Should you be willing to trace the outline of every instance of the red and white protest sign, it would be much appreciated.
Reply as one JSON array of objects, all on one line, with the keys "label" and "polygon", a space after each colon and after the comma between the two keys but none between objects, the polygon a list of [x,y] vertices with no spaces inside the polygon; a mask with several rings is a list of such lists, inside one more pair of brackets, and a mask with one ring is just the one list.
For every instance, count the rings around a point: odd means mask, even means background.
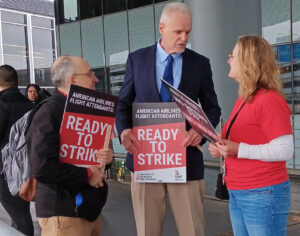
[{"label": "red and white protest sign", "polygon": [[88,167],[89,166],[99,164],[100,162],[95,155],[98,150],[108,145],[110,138],[115,116],[118,97],[77,86],[71,85],[60,130],[60,161],[66,163],[75,165]]},{"label": "red and white protest sign", "polygon": [[186,182],[186,149],[181,146],[185,138],[185,134],[180,130],[180,126],[185,128],[185,120],[179,109],[175,103],[133,103],[133,132],[141,144],[142,145],[138,153],[134,153],[134,177],[136,182],[146,182],[151,183],[160,182],[173,183]]},{"label": "red and white protest sign", "polygon": [[211,123],[200,106],[195,102],[187,96],[177,89],[165,81],[166,80],[161,79],[162,82],[166,87],[168,89],[177,105],[186,119],[193,128],[196,131],[203,136],[210,142],[218,142],[223,143],[222,139],[219,136],[215,131]]}]

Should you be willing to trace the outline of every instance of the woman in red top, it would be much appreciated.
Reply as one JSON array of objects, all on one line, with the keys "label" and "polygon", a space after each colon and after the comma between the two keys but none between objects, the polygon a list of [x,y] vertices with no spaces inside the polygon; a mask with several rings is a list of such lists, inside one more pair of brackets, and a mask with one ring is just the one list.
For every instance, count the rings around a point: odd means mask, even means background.
[{"label": "woman in red top", "polygon": [[[239,37],[232,54],[229,55],[228,62],[230,66],[229,77],[239,82],[239,97],[234,106],[231,114],[222,131],[223,144],[215,143],[209,145],[209,151],[213,157],[225,156],[225,179],[230,198],[229,202],[230,214],[234,235],[241,236],[256,235],[254,236],[285,235],[286,231],[290,204],[290,183],[286,168],[286,161],[292,157],[294,148],[292,130],[290,119],[291,112],[284,98],[275,57],[269,43],[260,36],[246,35]],[[229,131],[228,139],[224,139],[229,126],[238,111],[239,112]]]}]

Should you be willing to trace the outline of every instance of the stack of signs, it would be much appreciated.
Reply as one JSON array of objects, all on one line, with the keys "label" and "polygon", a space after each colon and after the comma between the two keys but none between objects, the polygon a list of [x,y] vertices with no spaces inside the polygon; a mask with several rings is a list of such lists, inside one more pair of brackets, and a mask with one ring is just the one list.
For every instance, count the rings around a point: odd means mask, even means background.
[{"label": "stack of signs", "polygon": [[171,183],[179,183],[186,182],[186,149],[182,145],[186,135],[180,130],[180,126],[185,129],[185,120],[179,109],[175,103],[133,103],[133,134],[138,139],[142,146],[139,149],[138,153],[134,153],[134,178],[136,182],[154,183],[158,182]]},{"label": "stack of signs", "polygon": [[173,98],[180,109],[182,113],[194,130],[203,136],[210,142],[216,142],[223,143],[222,139],[219,136],[215,131],[211,123],[200,106],[187,96],[162,79],[161,80],[166,87],[172,95]]},{"label": "stack of signs", "polygon": [[71,85],[68,96],[60,131],[60,161],[63,162],[79,166],[90,167],[88,166],[99,164],[101,160],[97,160],[95,153],[100,149],[108,146],[115,117],[118,99],[116,96],[105,94],[100,92],[77,86]]}]

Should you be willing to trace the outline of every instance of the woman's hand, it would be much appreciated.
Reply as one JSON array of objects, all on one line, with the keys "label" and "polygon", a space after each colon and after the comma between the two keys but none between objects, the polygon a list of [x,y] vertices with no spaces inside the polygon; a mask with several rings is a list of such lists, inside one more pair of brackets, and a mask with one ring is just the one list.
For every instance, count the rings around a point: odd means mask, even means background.
[{"label": "woman's hand", "polygon": [[215,143],[218,152],[226,158],[228,157],[237,156],[239,147],[239,143],[233,142],[229,140],[225,140],[224,138],[223,143],[225,144]]},{"label": "woman's hand", "polygon": [[222,155],[217,147],[215,143],[209,143],[208,149],[212,157],[213,156],[215,158],[219,158],[221,155],[222,157]]}]

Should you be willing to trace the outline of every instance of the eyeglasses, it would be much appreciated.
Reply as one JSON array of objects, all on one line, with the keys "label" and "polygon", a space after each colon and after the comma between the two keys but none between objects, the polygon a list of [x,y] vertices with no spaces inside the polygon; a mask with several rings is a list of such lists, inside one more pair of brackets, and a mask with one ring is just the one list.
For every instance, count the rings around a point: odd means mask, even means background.
[{"label": "eyeglasses", "polygon": [[95,76],[95,72],[91,70],[89,72],[85,73],[72,74],[72,76],[86,76],[90,78],[93,78]]},{"label": "eyeglasses", "polygon": [[228,56],[228,61],[230,61],[234,56],[230,53]]}]

